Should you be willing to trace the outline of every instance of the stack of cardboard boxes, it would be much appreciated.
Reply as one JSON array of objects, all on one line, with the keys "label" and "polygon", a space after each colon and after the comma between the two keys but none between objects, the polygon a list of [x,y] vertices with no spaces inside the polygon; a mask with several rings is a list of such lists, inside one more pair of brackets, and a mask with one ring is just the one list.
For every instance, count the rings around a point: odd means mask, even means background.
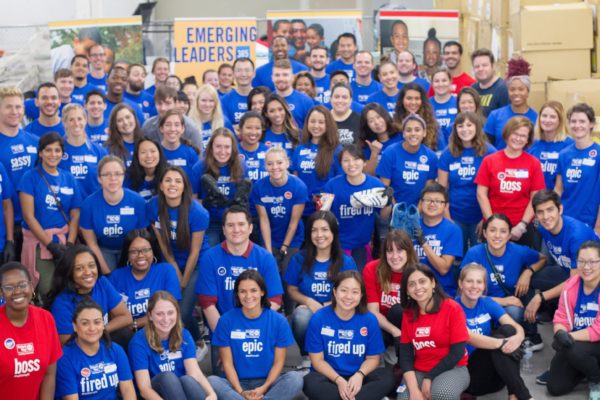
[{"label": "stack of cardboard boxes", "polygon": [[567,109],[575,103],[584,101],[592,105],[600,115],[600,79],[591,79],[600,76],[600,39],[597,20],[597,13],[600,9],[600,0],[466,0],[462,1],[436,0],[435,7],[439,9],[458,9],[461,13],[461,41],[465,44],[464,67],[470,66],[470,53],[477,48],[483,47],[491,49],[498,59],[498,74],[505,76],[507,62],[510,57],[519,55],[525,58],[532,66],[531,75],[532,87],[529,104],[537,110],[547,99],[560,100]]}]

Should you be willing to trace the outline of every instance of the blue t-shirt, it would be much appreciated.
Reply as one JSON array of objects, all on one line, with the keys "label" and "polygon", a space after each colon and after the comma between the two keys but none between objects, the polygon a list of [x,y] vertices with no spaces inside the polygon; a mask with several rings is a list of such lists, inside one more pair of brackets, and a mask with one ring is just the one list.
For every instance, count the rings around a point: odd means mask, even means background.
[{"label": "blue t-shirt", "polygon": [[[271,61],[261,66],[256,69],[255,76],[252,82],[252,87],[264,86],[268,88],[273,92],[275,91],[274,83],[272,78],[272,74],[274,62]],[[289,60],[292,66],[292,70],[294,75],[302,71],[308,71],[308,67],[301,63],[290,58]]]},{"label": "blue t-shirt", "polygon": [[62,398],[69,395],[78,395],[78,399],[95,400],[118,400],[119,396],[119,381],[131,381],[133,378],[126,353],[120,345],[114,342],[108,347],[101,339],[99,351],[94,355],[89,356],[73,341],[63,346],[63,356],[57,361],[56,376],[56,398]]},{"label": "blue t-shirt", "polygon": [[561,151],[568,146],[574,143],[574,140],[568,137],[564,140],[559,142],[551,142],[540,140],[536,140],[527,150],[528,153],[534,156],[540,161],[545,181],[546,188],[549,190],[553,190],[555,184],[559,155],[560,151]]},{"label": "blue t-shirt", "polygon": [[[200,131],[200,135],[202,146],[202,152],[206,151],[208,144],[213,132],[212,121],[208,120],[210,121],[203,122]],[[234,128],[229,119],[223,116],[224,120],[223,124],[224,127],[229,129],[231,132],[235,132]],[[238,138],[234,133],[234,137]]]},{"label": "blue t-shirt", "polygon": [[531,120],[531,121],[535,127],[538,115],[536,111],[531,108],[524,114],[516,113],[512,110],[512,106],[510,104],[492,111],[489,115],[484,126],[484,132],[494,138],[494,145],[498,150],[502,150],[507,146],[502,136],[502,133],[505,126],[509,119],[515,116],[524,116]]},{"label": "blue t-shirt", "polygon": [[389,179],[391,187],[394,189],[394,197],[396,202],[406,202],[407,204],[417,204],[420,196],[421,190],[425,187],[427,180],[433,180],[437,178],[437,156],[432,150],[423,145],[421,145],[416,153],[411,153],[405,150],[402,143],[397,143],[388,147],[383,153],[376,169],[376,174],[382,178]]},{"label": "blue t-shirt", "polygon": [[347,73],[349,78],[350,82],[352,82],[356,73],[354,69],[354,64],[352,63],[347,64],[343,60],[339,59],[334,61],[327,65],[326,69],[326,73],[330,74],[336,71],[343,71]]},{"label": "blue t-shirt", "polygon": [[[457,260],[463,256],[463,243],[461,230],[459,226],[444,218],[436,225],[431,227],[426,225],[421,217],[420,224],[426,241],[436,255],[441,256],[445,255],[454,256]],[[415,250],[420,262],[429,266],[446,292],[451,296],[455,295],[457,287],[453,265],[446,274],[442,275],[435,269],[429,261],[422,247],[418,244],[414,243]]]},{"label": "blue t-shirt", "polygon": [[598,287],[589,294],[584,293],[583,280],[580,279],[577,300],[574,311],[573,320],[573,331],[576,331],[588,328],[594,324],[597,317],[599,308],[598,303],[598,295],[599,289]]},{"label": "blue t-shirt", "polygon": [[196,285],[196,293],[201,295],[218,297],[216,307],[221,315],[234,308],[233,293],[235,281],[242,272],[249,269],[255,269],[262,275],[265,280],[268,292],[266,296],[270,298],[284,294],[276,261],[272,254],[263,248],[251,242],[250,246],[244,255],[237,256],[230,253],[223,247],[224,243],[213,247],[204,254],[201,261],[199,275]]},{"label": "blue t-shirt", "polygon": [[89,82],[85,82],[87,83],[82,87],[79,87],[75,86],[71,95],[74,100],[78,102],[83,104],[85,100],[85,96],[92,90],[96,90],[96,86],[95,86]]},{"label": "blue t-shirt", "polygon": [[[179,208],[174,208],[168,207],[168,212],[170,220],[170,244],[171,251],[176,262],[181,271],[184,272],[189,255],[190,249],[180,249],[177,245],[177,227]],[[207,231],[209,223],[209,214],[205,208],[197,201],[192,201],[189,208],[187,221],[188,221],[190,237],[196,232]],[[160,223],[158,207],[158,197],[155,197],[147,203],[147,218],[149,223],[154,224],[154,226],[159,232],[162,228]],[[198,259],[198,264],[203,253],[209,248],[207,237],[205,234],[201,247]]]},{"label": "blue t-shirt", "polygon": [[104,120],[101,124],[93,126],[89,124],[86,125],[86,132],[88,139],[92,142],[97,144],[102,145],[108,140],[109,133],[108,126],[108,121]]},{"label": "blue t-shirt", "polygon": [[353,375],[360,367],[367,356],[373,356],[381,354],[385,351],[382,335],[377,319],[370,311],[363,314],[355,313],[350,320],[345,321],[339,318],[331,306],[326,306],[315,313],[309,323],[306,334],[305,345],[306,351],[310,353],[324,353],[324,359],[339,375],[346,376]]},{"label": "blue t-shirt", "polygon": [[93,85],[104,93],[106,93],[107,87],[107,81],[108,75],[106,74],[101,78],[97,78],[93,77],[91,74],[87,74],[87,82]]},{"label": "blue t-shirt", "polygon": [[314,78],[316,90],[316,96],[314,100],[321,105],[330,101],[330,78],[329,74],[325,74],[322,78]]},{"label": "blue t-shirt", "polygon": [[192,169],[194,165],[198,162],[199,158],[198,154],[191,146],[184,144],[180,144],[177,149],[173,150],[168,149],[161,145],[163,152],[168,163],[173,166],[177,166],[183,169],[189,180],[192,176]]},{"label": "blue t-shirt", "polygon": [[[322,304],[331,300],[333,285],[333,281],[328,278],[328,271],[332,260],[323,262],[315,260],[309,272],[304,271],[302,267],[305,259],[306,252],[302,251],[295,254],[290,261],[283,277],[284,281],[289,285],[297,287],[302,294],[309,297]],[[340,268],[339,272],[351,270],[358,270],[354,259],[350,256],[344,253],[343,258],[343,262]]]},{"label": "blue t-shirt", "polygon": [[262,142],[269,148],[274,147],[284,148],[287,152],[289,158],[291,158],[294,150],[293,145],[286,133],[277,133],[273,132],[271,128],[267,128],[264,135]]},{"label": "blue t-shirt", "polygon": [[288,105],[290,111],[299,129],[302,129],[306,118],[310,109],[316,104],[315,101],[305,94],[294,89],[291,94],[285,97],[284,98]]},{"label": "blue t-shirt", "polygon": [[497,151],[492,145],[487,144],[487,152],[482,156],[476,156],[475,152],[473,148],[466,148],[460,156],[453,157],[449,149],[445,149],[442,153],[438,162],[438,166],[439,170],[446,171],[448,175],[450,214],[453,220],[468,224],[478,223],[482,218],[481,209],[477,200],[476,195],[477,186],[474,181],[481,164],[484,157]]},{"label": "blue t-shirt", "polygon": [[361,85],[356,82],[356,80],[351,82],[351,87],[353,95],[353,100],[363,105],[367,105],[369,96],[383,89],[383,85],[376,80],[372,79],[370,85]]},{"label": "blue t-shirt", "polygon": [[[480,297],[477,302],[474,308],[469,308],[462,303],[460,296],[456,296],[456,301],[461,305],[466,316],[466,321],[469,332],[476,334],[487,336],[491,336],[493,327],[499,325],[499,320],[506,312],[503,307],[491,298],[486,296]],[[470,355],[476,348],[471,345],[467,344],[467,350]]]},{"label": "blue t-shirt", "polygon": [[35,119],[24,128],[26,131],[36,135],[36,136],[41,137],[46,134],[50,132],[56,132],[63,136],[65,135],[65,131],[62,122],[59,121],[57,124],[50,126],[45,126],[40,123],[39,119]]},{"label": "blue t-shirt", "polygon": [[[130,100],[123,96],[121,103],[123,103],[129,105],[134,111],[140,127],[142,126],[145,120],[141,105],[138,104]],[[110,115],[113,109],[116,105],[120,103],[115,103],[107,98],[105,100],[106,108],[104,112],[104,120],[110,120]]]},{"label": "blue t-shirt", "polygon": [[[12,183],[3,165],[0,162],[0,200],[9,200],[13,196],[14,190]],[[6,225],[3,223],[4,219],[4,207],[0,207],[0,221],[3,221],[0,224],[0,249],[4,250],[5,243],[6,237]]]},{"label": "blue t-shirt", "polygon": [[77,181],[82,192],[81,197],[84,199],[96,191],[100,189],[100,185],[98,181],[98,164],[103,157],[107,155],[106,149],[97,144],[88,141],[80,146],[76,146],[69,144],[65,139],[63,157],[59,164],[59,168],[70,172]]},{"label": "blue t-shirt", "polygon": [[[123,145],[126,151],[125,160],[124,160],[126,167],[130,166],[132,162],[133,154],[135,147],[135,143],[133,142],[129,143],[124,141]],[[106,148],[109,154],[115,154],[114,152],[110,146],[106,146]]]},{"label": "blue t-shirt", "polygon": [[[429,81],[423,78],[419,77],[415,77],[415,79],[409,83],[414,83],[420,86],[424,89],[426,93],[428,93],[430,89],[430,85]],[[403,82],[398,82],[398,89],[401,89],[407,84]]]},{"label": "blue t-shirt", "polygon": [[[528,247],[508,242],[504,253],[501,257],[497,257],[490,253],[490,257],[497,271],[505,286],[509,291],[510,295],[514,295],[515,287],[522,271],[529,266],[539,261],[540,254],[536,251]],[[460,269],[472,262],[480,264],[487,270],[487,294],[491,297],[499,297],[503,298],[508,296],[499,284],[486,256],[486,244],[479,244],[470,248],[464,257]]]},{"label": "blue t-shirt", "polygon": [[141,107],[144,119],[145,121],[151,117],[158,115],[157,109],[156,109],[153,96],[146,92],[142,90],[139,94],[135,95],[125,91],[122,97],[134,103],[138,104],[139,107]]},{"label": "blue t-shirt", "polygon": [[239,124],[239,122],[244,113],[248,111],[247,95],[241,95],[235,88],[225,95],[220,99],[224,116],[233,124]]},{"label": "blue t-shirt", "polygon": [[[22,192],[32,196],[34,204],[34,214],[36,219],[43,229],[56,228],[61,228],[67,224],[63,215],[59,209],[55,197],[51,194],[50,189],[40,174],[40,170],[44,175],[60,203],[65,214],[70,218],[70,211],[81,207],[81,192],[75,179],[69,172],[59,169],[57,176],[49,175],[40,165],[26,172],[23,176],[17,188],[18,192]],[[23,228],[30,229],[24,220],[22,223]]]},{"label": "blue t-shirt", "polygon": [[121,295],[134,319],[140,318],[146,315],[148,307],[148,300],[156,291],[165,290],[174,296],[176,300],[181,300],[181,290],[179,280],[173,266],[166,263],[155,263],[150,266],[146,275],[140,281],[132,274],[132,267],[129,265],[118,268],[112,271],[108,278],[115,288]]},{"label": "blue t-shirt", "polygon": [[148,181],[144,179],[139,187],[134,189],[130,180],[126,178],[125,179],[123,184],[124,188],[130,189],[135,191],[144,199],[146,203],[150,201],[153,197],[157,195],[157,187],[152,181]]},{"label": "blue t-shirt", "polygon": [[[272,184],[268,176],[261,179],[253,185],[251,197],[253,204],[264,207],[269,220],[271,235],[271,243],[273,247],[278,248],[282,246],[292,216],[293,206],[304,204],[308,201],[308,189],[304,182],[296,176],[288,175],[287,181],[282,187],[277,187]],[[304,238],[304,225],[300,218],[294,237],[288,246],[292,248],[298,248],[302,245]]]},{"label": "blue t-shirt", "polygon": [[573,144],[560,151],[556,174],[561,176],[564,189],[561,198],[564,210],[564,214],[576,218],[592,227],[595,225],[600,198],[596,192],[599,187],[598,178],[600,175],[600,144],[594,143],[585,149],[579,149]]},{"label": "blue t-shirt", "polygon": [[[24,101],[25,115],[29,120],[33,120],[39,118],[40,114],[39,109],[35,103],[35,98],[31,98]],[[83,102],[81,102],[72,97],[66,102],[61,102],[59,106],[59,117],[62,113],[62,111],[66,105],[71,103],[75,103],[79,104],[83,106]]]},{"label": "blue t-shirt", "polygon": [[370,207],[353,208],[350,201],[353,193],[376,188],[381,188],[385,187],[381,181],[375,177],[368,175],[364,175],[365,179],[363,183],[356,185],[351,184],[345,175],[339,175],[329,180],[323,187],[323,192],[335,194],[330,210],[336,217],[339,223],[340,242],[343,249],[348,250],[352,250],[363,247],[370,242],[374,228],[376,216],[378,212],[376,208]]},{"label": "blue t-shirt", "polygon": [[[38,156],[37,149],[39,138],[32,134],[21,129],[13,138],[0,132],[0,149],[6,149],[0,152],[0,162],[4,167],[6,171],[14,189],[18,188],[24,174],[36,164]],[[22,215],[18,193],[15,189],[12,198],[15,215],[15,224],[21,223],[22,219]]]},{"label": "blue t-shirt", "polygon": [[366,102],[369,103],[376,103],[380,105],[387,110],[391,117],[393,117],[395,113],[395,109],[399,94],[399,90],[395,95],[390,96],[385,93],[383,89],[379,90],[381,91],[376,92],[369,96]]},{"label": "blue t-shirt", "polygon": [[435,97],[430,97],[430,102],[433,108],[438,127],[438,149],[443,149],[447,147],[457,113],[458,113],[458,109],[456,96],[452,95],[446,103],[440,103],[436,101]]},{"label": "blue t-shirt", "polygon": [[97,191],[84,200],[81,209],[80,228],[94,231],[99,246],[105,248],[113,250],[121,250],[122,245],[125,238],[130,231],[134,229],[141,229],[147,227],[148,223],[146,216],[146,203],[142,197],[136,193],[128,189],[124,189],[123,197],[119,203],[115,205],[109,204],[104,198],[102,190]]},{"label": "blue t-shirt", "polygon": [[259,143],[258,148],[254,151],[248,151],[243,148],[241,144],[238,144],[239,157],[246,173],[246,178],[254,182],[268,175],[265,166],[265,155],[269,148],[263,143]]},{"label": "blue t-shirt", "polygon": [[[231,179],[231,175],[230,167],[226,165],[219,168],[219,176],[217,180],[217,188],[222,194],[230,200],[234,198],[237,189],[235,183]],[[205,191],[200,182],[201,176],[206,173],[206,170],[204,160],[200,160],[193,166],[192,171],[191,181],[193,192],[197,195],[199,199],[204,199],[205,195]],[[223,213],[226,207],[208,207],[207,210],[209,212],[211,221],[221,221]]]},{"label": "blue t-shirt", "polygon": [[[390,145],[403,142],[403,137],[402,133],[396,133],[394,136],[390,137],[387,141],[383,142],[380,141],[381,145],[382,143],[382,148],[378,156],[378,164],[381,159],[382,154]],[[365,146],[363,149],[363,153],[365,157],[365,160],[369,160],[371,157],[371,150],[369,146],[365,144]]]},{"label": "blue t-shirt", "polygon": [[178,350],[172,352],[169,348],[169,338],[161,341],[161,345],[164,351],[159,353],[152,349],[149,345],[145,335],[145,328],[136,333],[132,338],[128,346],[128,352],[133,372],[144,370],[148,371],[151,379],[155,376],[165,372],[170,372],[179,377],[186,375],[184,360],[196,358],[196,349],[195,342],[187,329],[183,329],[182,336],[183,340]]},{"label": "blue t-shirt", "polygon": [[144,91],[149,94],[153,97],[154,97],[156,89],[156,85],[151,85],[151,86],[145,89]]},{"label": "blue t-shirt", "polygon": [[[51,308],[51,312],[55,320],[58,334],[61,335],[69,335],[73,333],[72,318],[79,302],[84,297],[68,289],[64,289],[55,299]],[[104,313],[104,324],[108,323],[108,318],[109,312],[119,305],[122,301],[122,297],[119,293],[112,285],[106,277],[100,276],[89,295],[90,298],[101,306]]]},{"label": "blue t-shirt", "polygon": [[576,268],[576,259],[577,253],[582,244],[589,240],[600,241],[594,230],[587,225],[580,221],[567,215],[563,215],[563,226],[560,232],[556,236],[548,231],[540,224],[538,230],[547,247],[550,254],[557,264],[569,271]]},{"label": "blue t-shirt", "polygon": [[307,216],[311,215],[316,211],[315,206],[312,200],[312,195],[322,192],[323,186],[332,178],[343,173],[341,166],[338,159],[338,155],[341,150],[341,145],[336,148],[333,155],[333,161],[326,177],[322,178],[318,176],[316,169],[316,157],[320,146],[311,142],[310,143],[297,145],[291,160],[290,171],[294,172],[307,185],[309,196],[307,200],[303,215]]},{"label": "blue t-shirt", "polygon": [[222,347],[229,347],[231,351],[235,370],[240,380],[251,379],[263,379],[267,377],[273,365],[276,348],[285,348],[291,346],[294,342],[291,329],[285,317],[270,309],[263,309],[259,317],[252,319],[245,316],[240,308],[234,308],[220,317],[212,339],[211,345]]}]

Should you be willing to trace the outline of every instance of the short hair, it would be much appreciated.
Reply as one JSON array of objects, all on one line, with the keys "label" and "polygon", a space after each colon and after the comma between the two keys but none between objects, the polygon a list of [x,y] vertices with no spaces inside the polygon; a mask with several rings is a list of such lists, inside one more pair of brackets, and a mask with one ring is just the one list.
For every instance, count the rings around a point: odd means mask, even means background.
[{"label": "short hair", "polygon": [[105,102],[106,101],[104,93],[103,93],[98,89],[92,89],[85,95],[84,100],[84,104],[87,104],[92,96],[98,96],[102,98],[103,102]]},{"label": "short hair", "polygon": [[402,25],[407,31],[408,33],[408,27],[406,23],[402,20],[395,20],[391,27],[390,33],[393,34],[393,32],[396,26],[398,25]]},{"label": "short hair", "polygon": [[218,67],[217,72],[220,74],[223,69],[233,69],[233,66],[231,64],[227,63],[223,63]]},{"label": "short hair", "polygon": [[153,62],[151,72],[154,73],[157,65],[158,64],[162,62],[163,63],[167,63],[165,64],[169,65],[169,61],[166,58],[162,57],[157,57]]},{"label": "short hair", "polygon": [[2,282],[2,280],[5,274],[12,271],[19,271],[23,273],[26,277],[28,281],[31,281],[31,276],[27,267],[22,264],[21,263],[16,261],[12,261],[5,264],[0,267],[0,285]]},{"label": "short hair", "polygon": [[76,54],[71,60],[70,65],[72,66],[77,58],[79,58],[83,59],[89,63],[89,59],[86,55],[80,54]]},{"label": "short hair", "polygon": [[330,75],[330,81],[334,79],[332,78],[335,76],[341,75],[345,77],[349,82],[350,80],[350,78],[347,72],[343,70],[334,70],[336,71],[332,71]]},{"label": "short hair", "polygon": [[232,66],[232,69],[236,69],[235,68],[238,63],[245,62],[249,62],[252,66],[253,70],[255,68],[255,64],[254,64],[253,60],[247,57],[240,57],[235,60]]},{"label": "short hair", "polygon": [[343,145],[341,150],[339,151],[338,156],[338,162],[339,160],[340,164],[344,154],[347,154],[355,158],[361,159],[364,161],[366,161],[364,153],[361,147],[357,144],[351,143],[352,144],[347,144]]},{"label": "short hair", "polygon": [[366,50],[360,50],[356,52],[356,55],[362,54],[366,54],[369,55],[370,58],[372,63],[374,62],[374,60],[373,56],[370,51]]},{"label": "short hair", "polygon": [[125,73],[125,75],[128,75],[128,69],[121,65],[114,65],[110,70],[108,74],[109,77],[114,75],[115,72],[121,71]]},{"label": "short hair", "polygon": [[588,249],[595,249],[596,251],[598,256],[600,256],[600,242],[592,240],[587,240],[589,241],[584,242],[577,251],[577,258],[579,257],[579,253],[583,250]]},{"label": "short hair", "polygon": [[325,51],[326,55],[328,55],[328,50],[325,46],[319,45],[316,46],[310,49],[309,54],[310,56],[315,51],[321,50]]},{"label": "short hair", "polygon": [[71,70],[66,68],[60,68],[62,69],[58,69],[54,74],[54,81],[58,81],[57,80],[62,78],[73,77],[73,74]]},{"label": "short hair", "polygon": [[[214,69],[211,68],[204,71],[202,75],[202,82],[203,84],[206,83],[206,76],[210,73],[214,73],[218,74],[218,71]],[[169,77],[171,77],[170,75]]]},{"label": "short hair", "polygon": [[53,88],[57,90],[58,92],[58,89],[54,82],[44,82],[38,86],[36,97],[39,97],[39,95],[42,89],[45,88]]},{"label": "short hair", "polygon": [[24,98],[23,92],[18,88],[16,87],[0,87],[0,102],[4,100],[5,98],[10,97],[19,97],[22,101]]},{"label": "short hair", "polygon": [[242,281],[246,280],[250,280],[256,282],[263,294],[261,297],[261,307],[264,309],[268,309],[271,307],[271,303],[268,297],[268,293],[267,288],[265,281],[263,277],[258,270],[252,269],[247,269],[240,274],[236,279],[234,285],[234,307],[239,308],[243,307],[239,299],[239,286]]},{"label": "short hair", "polygon": [[527,127],[529,132],[528,133],[528,138],[527,142],[526,147],[528,147],[533,143],[534,135],[534,126],[532,121],[528,118],[524,116],[514,116],[507,121],[502,132],[502,137],[506,143],[507,140],[508,142],[508,138],[513,132],[522,127]]},{"label": "short hair", "polygon": [[596,120],[595,115],[594,109],[592,107],[585,103],[579,103],[574,105],[574,106],[570,108],[567,114],[567,118],[570,119],[573,113],[584,113],[588,119],[591,123],[595,123]]},{"label": "short hair", "polygon": [[545,202],[552,201],[557,208],[560,208],[561,204],[561,200],[560,196],[555,191],[547,189],[538,191],[533,197],[532,200],[532,207],[535,213],[537,207]]},{"label": "short hair", "polygon": [[100,177],[103,169],[108,163],[113,162],[117,163],[121,168],[124,174],[126,170],[126,168],[125,164],[121,158],[115,155],[110,154],[105,156],[99,161],[97,168],[97,173]]},{"label": "short hair", "polygon": [[480,57],[488,57],[492,65],[495,64],[495,57],[491,50],[490,50],[486,48],[482,48],[475,50],[471,55],[471,62],[473,63],[475,58]]},{"label": "short hair", "polygon": [[290,20],[286,19],[278,19],[280,20],[276,20],[273,25],[273,31],[275,31],[275,32],[279,30],[281,24],[291,24]]},{"label": "short hair", "polygon": [[246,219],[249,224],[252,224],[252,217],[250,213],[246,207],[243,207],[239,205],[233,205],[225,210],[222,217],[222,225],[225,226],[227,219],[228,215],[231,214],[236,214],[241,213],[245,215]]},{"label": "short hair", "polygon": [[445,49],[451,46],[455,46],[458,47],[459,53],[461,56],[463,53],[463,47],[459,42],[454,40],[449,40],[451,41],[447,41],[443,46],[443,51],[445,51]]},{"label": "short hair", "polygon": [[308,29],[315,31],[319,37],[323,38],[324,36],[324,29],[322,25],[318,23],[314,23],[309,26],[308,26],[307,30],[310,30]]},{"label": "short hair", "polygon": [[459,282],[463,281],[466,277],[468,273],[473,271],[482,273],[484,278],[483,280],[485,288],[484,291],[484,295],[487,291],[487,270],[480,264],[476,262],[470,262],[461,269],[459,275],[458,280]]},{"label": "short hair", "polygon": [[278,59],[280,60],[276,60],[273,64],[273,69],[277,68],[282,69],[292,70],[292,66],[290,60],[288,59]]},{"label": "short hair", "polygon": [[143,64],[137,63],[133,63],[129,65],[127,69],[128,75],[132,73],[133,68],[138,67],[142,68],[142,69],[146,75],[147,73],[146,68]]},{"label": "short hair", "polygon": [[343,32],[345,33],[340,34],[337,39],[338,43],[343,38],[348,38],[352,40],[355,46],[357,45],[357,42],[356,37],[353,33],[347,32]]},{"label": "short hair", "polygon": [[291,22],[292,24],[297,23],[302,23],[305,27],[307,26],[305,21],[302,19],[292,19]]},{"label": "short hair", "polygon": [[437,182],[434,181],[426,185],[422,190],[420,194],[420,200],[423,200],[425,194],[430,193],[437,193],[442,194],[446,202],[450,201],[449,200],[449,194],[447,188]]},{"label": "short hair", "polygon": [[173,99],[174,102],[177,98],[177,90],[174,88],[164,85],[160,85],[156,87],[154,98],[155,103],[165,101],[169,99]]}]

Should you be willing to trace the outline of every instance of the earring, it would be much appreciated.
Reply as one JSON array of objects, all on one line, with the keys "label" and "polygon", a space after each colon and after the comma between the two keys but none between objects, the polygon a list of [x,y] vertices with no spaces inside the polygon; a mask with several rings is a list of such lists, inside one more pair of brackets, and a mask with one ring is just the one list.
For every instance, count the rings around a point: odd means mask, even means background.
[{"label": "earring", "polygon": [[126,263],[126,266],[130,267],[131,265],[129,258]]},{"label": "earring", "polygon": [[153,264],[159,263],[158,262],[157,258],[155,255],[153,258]]}]

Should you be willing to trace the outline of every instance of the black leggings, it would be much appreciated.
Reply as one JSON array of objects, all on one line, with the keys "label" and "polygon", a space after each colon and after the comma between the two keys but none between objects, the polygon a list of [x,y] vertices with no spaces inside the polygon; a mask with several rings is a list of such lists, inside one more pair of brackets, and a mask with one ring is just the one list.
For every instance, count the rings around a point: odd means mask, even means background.
[{"label": "black leggings", "polygon": [[[387,320],[395,326],[401,328],[402,319],[403,313],[403,309],[399,302],[391,307],[386,316]],[[393,345],[393,338],[391,334],[383,330],[382,331],[385,347]]]},{"label": "black leggings", "polygon": [[[364,378],[362,388],[356,396],[356,400],[379,400],[386,396],[395,386],[395,380],[393,372],[388,368],[377,368]],[[311,400],[331,400],[340,399],[339,393],[337,385],[321,374],[315,371],[312,371],[304,377],[304,382],[303,393]],[[342,376],[347,380],[351,376]]]},{"label": "black leggings", "polygon": [[[520,375],[520,363],[500,350],[477,349],[469,355],[468,369],[470,376],[470,384],[466,392],[476,396],[482,396],[491,393],[497,392],[505,386],[507,387],[509,395],[514,395],[520,400],[527,400],[531,398],[530,393]],[[513,336],[516,332],[515,328],[510,325],[503,325],[495,332],[494,336],[499,337],[508,337]]]},{"label": "black leggings", "polygon": [[576,341],[571,348],[562,350],[556,353],[551,362],[547,388],[548,392],[554,396],[560,396],[571,392],[578,383],[585,377],[587,378],[590,383],[596,383],[600,382],[600,342],[586,342]]}]

